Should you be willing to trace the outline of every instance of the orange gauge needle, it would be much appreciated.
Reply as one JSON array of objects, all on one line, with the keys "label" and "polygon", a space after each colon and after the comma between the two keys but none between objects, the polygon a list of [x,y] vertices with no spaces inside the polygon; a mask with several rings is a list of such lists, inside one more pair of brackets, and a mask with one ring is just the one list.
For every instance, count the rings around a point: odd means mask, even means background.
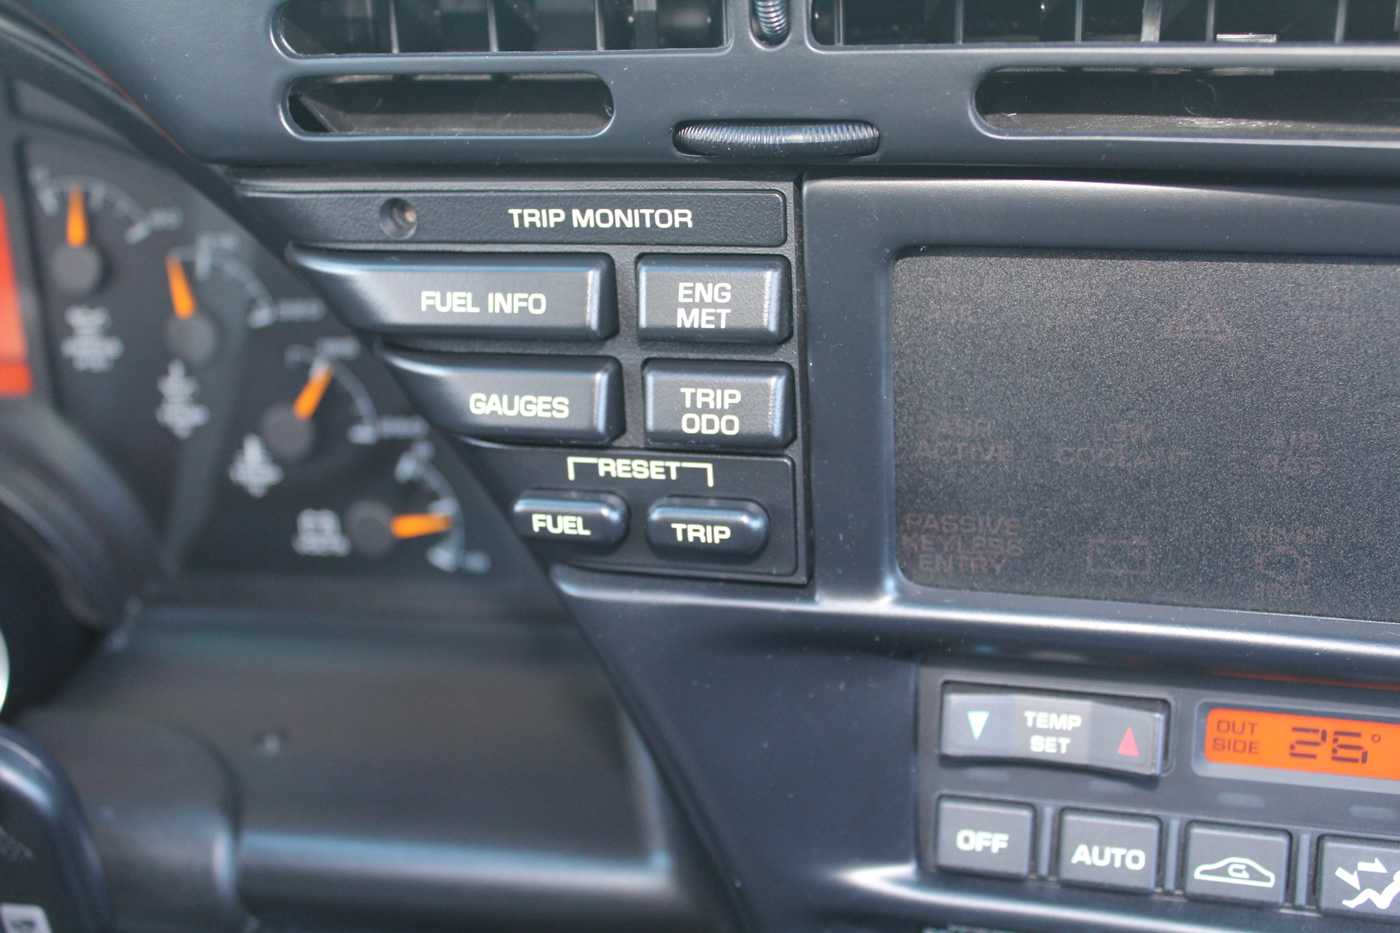
[{"label": "orange gauge needle", "polygon": [[76,249],[88,245],[90,238],[90,231],[84,191],[81,187],[74,185],[69,191],[67,208],[66,237],[67,244],[71,247]]},{"label": "orange gauge needle", "polygon": [[334,375],[331,365],[323,360],[317,360],[313,365],[307,382],[298,395],[293,405],[293,411],[296,417],[304,422],[314,415],[322,401]]},{"label": "orange gauge needle", "polygon": [[416,538],[445,532],[451,529],[453,522],[452,516],[443,514],[424,513],[400,515],[392,519],[390,529],[393,536],[398,539]]},{"label": "orange gauge needle", "polygon": [[198,305],[181,260],[173,253],[166,258],[166,267],[173,310],[176,317],[185,320],[192,318],[198,312]]}]

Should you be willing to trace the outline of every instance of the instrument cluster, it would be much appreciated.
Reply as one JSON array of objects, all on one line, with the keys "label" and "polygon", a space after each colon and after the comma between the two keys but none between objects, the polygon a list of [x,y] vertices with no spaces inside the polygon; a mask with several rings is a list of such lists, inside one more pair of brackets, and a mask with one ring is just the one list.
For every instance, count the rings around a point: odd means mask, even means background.
[{"label": "instrument cluster", "polygon": [[161,536],[165,568],[174,575],[229,574],[452,581],[467,588],[497,586],[524,557],[469,475],[425,421],[413,411],[368,345],[336,321],[324,302],[236,222],[185,184],[137,156],[85,139],[35,128],[22,134],[18,168],[29,229],[11,236],[29,236],[38,313],[28,324],[31,358],[42,356],[53,406],[129,485]]}]

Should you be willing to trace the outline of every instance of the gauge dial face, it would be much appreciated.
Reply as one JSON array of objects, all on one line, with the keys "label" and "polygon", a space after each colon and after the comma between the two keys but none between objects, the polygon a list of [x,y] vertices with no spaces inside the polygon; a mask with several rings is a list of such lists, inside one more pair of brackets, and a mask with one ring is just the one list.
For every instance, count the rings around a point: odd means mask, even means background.
[{"label": "gauge dial face", "polygon": [[143,164],[115,153],[98,175],[89,162],[59,147],[35,145],[27,149],[33,224],[57,405],[130,482],[157,523],[165,520],[181,442],[207,422],[209,412],[198,376],[183,366],[172,369],[162,334],[169,302],[164,273],[165,256],[187,235],[185,209],[170,200],[168,182]]},{"label": "gauge dial face", "polygon": [[26,147],[35,247],[57,406],[131,484],[166,537],[167,565],[200,572],[469,579],[528,559],[521,549],[497,552],[508,535],[483,492],[402,396],[385,369],[280,262],[226,216],[183,185],[137,159],[88,146],[35,139]]},{"label": "gauge dial face", "polygon": [[390,574],[479,574],[491,569],[490,553],[472,545],[471,521],[446,471],[462,469],[440,451],[423,419],[412,412],[380,364],[370,356],[357,338],[329,320],[280,322],[250,333],[237,411],[225,457],[225,472],[210,525],[189,557],[194,570],[219,565],[260,572]]}]

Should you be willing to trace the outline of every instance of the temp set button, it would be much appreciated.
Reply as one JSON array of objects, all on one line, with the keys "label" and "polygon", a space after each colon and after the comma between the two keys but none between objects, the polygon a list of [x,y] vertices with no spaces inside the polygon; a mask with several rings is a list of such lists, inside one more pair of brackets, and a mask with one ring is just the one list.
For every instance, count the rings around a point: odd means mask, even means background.
[{"label": "temp set button", "polygon": [[953,757],[996,759],[1078,767],[1152,777],[1161,773],[1167,711],[1164,703],[1150,700],[1101,698],[1086,695],[1025,692],[952,684],[944,690],[940,742],[940,753]]}]

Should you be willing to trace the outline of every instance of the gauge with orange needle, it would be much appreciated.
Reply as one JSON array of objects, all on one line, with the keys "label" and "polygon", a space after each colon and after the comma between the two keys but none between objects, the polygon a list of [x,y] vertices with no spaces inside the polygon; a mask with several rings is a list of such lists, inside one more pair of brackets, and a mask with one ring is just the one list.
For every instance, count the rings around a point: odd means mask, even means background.
[{"label": "gauge with orange needle", "polygon": [[106,286],[111,272],[112,254],[134,247],[156,232],[178,229],[183,222],[182,212],[174,208],[146,209],[115,185],[101,179],[83,175],[55,175],[43,164],[32,167],[30,179],[40,210],[62,229],[62,238],[46,258],[49,281],[65,294],[80,297],[91,295]]},{"label": "gauge with orange needle", "polygon": [[172,355],[193,368],[211,361],[218,354],[221,338],[221,326],[266,315],[274,303],[264,284],[243,262],[230,252],[212,247],[205,241],[171,250],[165,257],[163,273],[169,301],[164,333],[167,346]]},{"label": "gauge with orange needle", "polygon": [[397,488],[392,505],[378,499],[368,498],[357,501],[345,512],[345,532],[355,554],[369,558],[384,557],[400,547],[426,545],[424,556],[429,563],[445,572],[454,572],[464,565],[466,538],[459,501],[452,487],[432,463],[433,447],[430,441],[421,440],[412,444],[398,459],[393,470]]},{"label": "gauge with orange needle", "polygon": [[266,409],[261,419],[259,437],[272,457],[280,464],[295,464],[307,460],[321,444],[347,443],[362,446],[376,443],[380,438],[379,421],[373,401],[362,383],[346,365],[343,358],[348,352],[358,352],[358,343],[351,342],[316,346],[292,345],[283,352],[286,368],[297,375],[295,394],[276,402]]}]

